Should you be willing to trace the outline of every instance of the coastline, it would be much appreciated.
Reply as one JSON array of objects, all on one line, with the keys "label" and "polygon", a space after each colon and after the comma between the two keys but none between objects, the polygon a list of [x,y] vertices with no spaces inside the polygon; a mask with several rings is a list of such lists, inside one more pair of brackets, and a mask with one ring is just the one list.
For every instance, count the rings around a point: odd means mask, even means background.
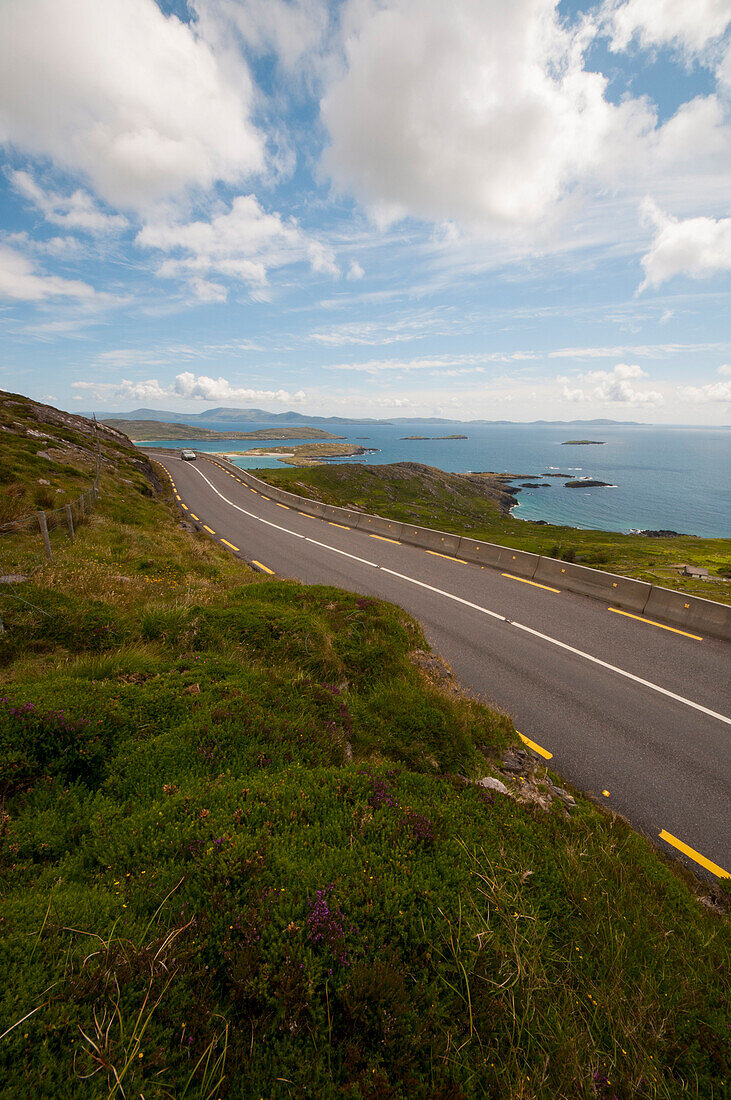
[{"label": "coastline", "polygon": [[[380,453],[342,459],[344,463],[371,465],[416,460],[454,472],[485,471],[514,471],[537,482],[549,481],[558,491],[525,489],[521,495],[523,506],[515,513],[545,520],[550,524],[611,532],[638,529],[673,529],[692,532],[701,538],[729,538],[729,532],[721,504],[727,489],[722,472],[727,465],[729,432],[712,429],[700,433],[657,428],[627,430],[602,428],[605,446],[557,449],[570,433],[547,426],[528,430],[521,426],[470,429],[470,440],[442,442],[400,442],[400,437],[410,434],[436,435],[431,424],[409,426],[373,424],[367,432],[354,425],[338,427],[339,432],[354,431],[348,442],[379,449]],[[587,476],[619,487],[609,494],[564,491],[556,479],[564,475],[566,480]],[[227,442],[213,446],[209,443],[191,444],[203,451],[225,452],[261,447],[270,455],[279,444]],[[276,457],[241,459],[237,455],[233,460],[250,467],[286,468],[290,464]],[[294,443],[285,445],[287,454],[295,452]],[[145,446],[158,443],[149,434]],[[335,456],[326,460],[327,465],[339,462]],[[367,442],[356,437],[361,434],[369,436]]]}]

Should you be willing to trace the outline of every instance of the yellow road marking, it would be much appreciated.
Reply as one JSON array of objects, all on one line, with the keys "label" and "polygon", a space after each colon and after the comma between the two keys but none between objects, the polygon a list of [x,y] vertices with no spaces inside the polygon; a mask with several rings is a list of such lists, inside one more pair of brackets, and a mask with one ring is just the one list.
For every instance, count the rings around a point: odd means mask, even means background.
[{"label": "yellow road marking", "polygon": [[187,505],[181,501],[181,507],[186,510],[189,510]]},{"label": "yellow road marking", "polygon": [[204,524],[203,527],[205,530],[212,534],[215,534],[215,531],[208,526]]},{"label": "yellow road marking", "polygon": [[299,511],[298,510],[298,514],[299,514],[308,518],[312,519],[316,517],[314,517],[306,513]]},{"label": "yellow road marking", "polygon": [[264,565],[260,562],[253,560],[253,564],[257,566],[262,570],[267,573],[273,575],[274,571]]},{"label": "yellow road marking", "polygon": [[537,583],[527,579],[518,577],[508,573],[502,573],[501,576],[518,581],[552,592],[559,594],[562,591],[549,586]]},{"label": "yellow road marking", "polygon": [[174,494],[177,500],[180,501],[181,499],[178,493],[177,492]]},{"label": "yellow road marking", "polygon": [[662,839],[689,857],[709,871],[721,878],[731,878],[731,874],[667,832],[664,828],[659,834],[659,838]]},{"label": "yellow road marking", "polygon": [[250,487],[251,491],[256,494],[259,495],[257,490],[252,487]]},{"label": "yellow road marking", "polygon": [[450,560],[458,562],[463,565],[467,564],[467,563],[453,556],[429,550],[426,550],[426,554],[427,553],[433,556],[438,556]]},{"label": "yellow road marking", "polygon": [[389,538],[372,533],[369,533],[369,537],[371,537],[397,545],[402,545],[398,540],[394,540]]},{"label": "yellow road marking", "polygon": [[219,540],[225,545],[235,551],[239,553],[239,548],[234,545],[223,538]]},{"label": "yellow road marking", "polygon": [[329,525],[343,529],[349,530],[350,528],[345,525],[343,525],[330,521],[328,521]]},{"label": "yellow road marking", "polygon": [[696,640],[703,640],[703,637],[675,628],[671,627],[635,614],[611,607],[607,609],[614,613],[629,617],[637,620],[690,638]]},{"label": "yellow road marking", "polygon": [[277,506],[284,508],[289,509],[289,506],[286,505],[279,502],[275,502]]},{"label": "yellow road marking", "polygon": [[197,521],[199,521],[199,517],[193,513],[191,512],[190,514],[193,519]]},{"label": "yellow road marking", "polygon": [[552,758],[553,754],[540,746],[536,743],[522,734],[518,731],[516,731],[523,743],[543,757],[548,760]]}]

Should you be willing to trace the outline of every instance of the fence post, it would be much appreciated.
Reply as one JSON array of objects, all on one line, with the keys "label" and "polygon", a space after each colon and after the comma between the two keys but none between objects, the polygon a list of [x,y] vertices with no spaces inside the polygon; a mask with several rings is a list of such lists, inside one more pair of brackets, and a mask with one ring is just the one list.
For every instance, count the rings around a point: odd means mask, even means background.
[{"label": "fence post", "polygon": [[75,536],[72,512],[70,503],[65,505],[65,510],[67,521],[68,528],[71,540],[74,542]]},{"label": "fence post", "polygon": [[80,508],[81,515],[82,519],[85,517],[84,494],[82,494],[78,501]]},{"label": "fence post", "polygon": [[37,513],[40,530],[44,545],[46,556],[49,561],[52,560],[52,553],[46,518],[45,512],[41,511]]}]

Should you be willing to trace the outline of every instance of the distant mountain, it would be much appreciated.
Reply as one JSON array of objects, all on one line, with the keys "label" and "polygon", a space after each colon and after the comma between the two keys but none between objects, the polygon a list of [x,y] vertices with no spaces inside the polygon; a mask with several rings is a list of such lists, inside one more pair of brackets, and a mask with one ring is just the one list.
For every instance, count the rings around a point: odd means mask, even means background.
[{"label": "distant mountain", "polygon": [[465,421],[435,417],[368,418],[364,417],[327,417],[307,415],[291,410],[279,414],[260,409],[246,409],[227,407],[219,407],[199,413],[184,413],[146,408],[137,409],[130,412],[96,412],[98,420],[145,420],[158,422],[213,425],[220,423],[270,422],[304,424],[372,424],[385,423],[401,425],[416,424],[470,424],[478,426],[501,425],[523,425],[530,424],[561,427],[580,426],[594,427],[621,426],[653,426],[643,422],[619,421],[608,419],[574,420],[539,420],[531,422],[522,422],[503,420],[473,420]]}]

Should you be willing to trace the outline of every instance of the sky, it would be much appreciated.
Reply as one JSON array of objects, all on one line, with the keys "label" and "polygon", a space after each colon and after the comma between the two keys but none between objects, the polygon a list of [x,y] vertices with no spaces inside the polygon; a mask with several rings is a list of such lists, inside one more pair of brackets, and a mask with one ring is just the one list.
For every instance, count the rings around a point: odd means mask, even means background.
[{"label": "sky", "polygon": [[731,0],[266,0],[1,0],[0,25],[0,386],[73,411],[126,411],[140,406],[196,413],[221,405],[320,415],[515,420],[592,418],[706,425],[731,422]]}]

